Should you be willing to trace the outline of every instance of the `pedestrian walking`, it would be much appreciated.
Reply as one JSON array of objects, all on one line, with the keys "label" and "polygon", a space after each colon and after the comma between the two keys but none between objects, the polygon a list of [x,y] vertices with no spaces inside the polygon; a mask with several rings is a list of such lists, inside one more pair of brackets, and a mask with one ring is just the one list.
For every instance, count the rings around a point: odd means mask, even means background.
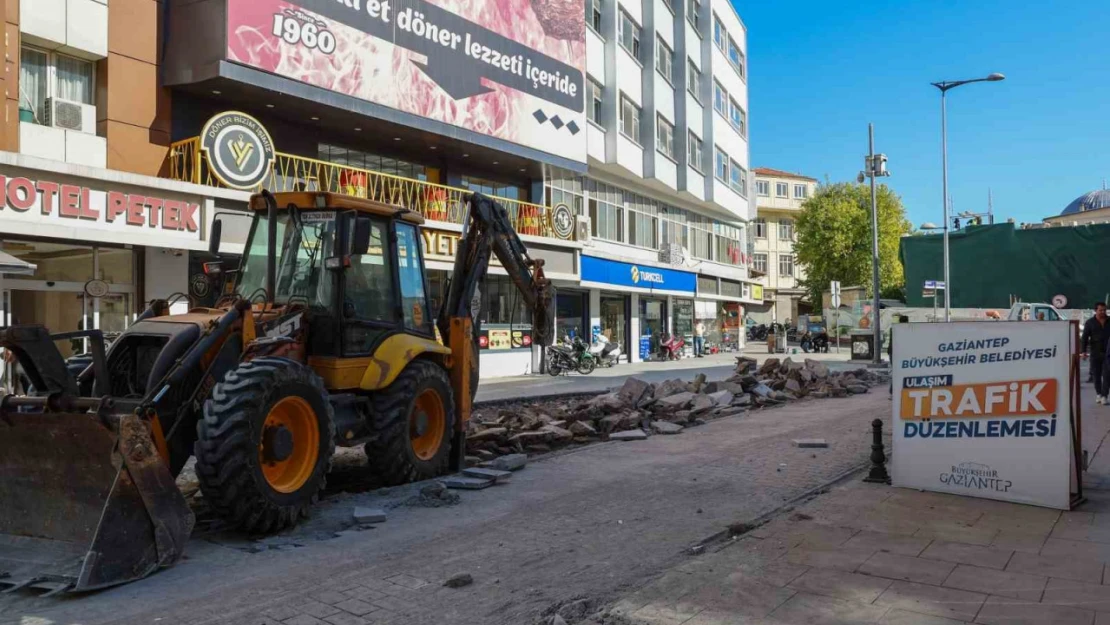
[{"label": "pedestrian walking", "polygon": [[706,327],[703,322],[699,320],[695,326],[694,346],[695,350],[695,356],[699,358],[704,355],[704,348]]},{"label": "pedestrian walking", "polygon": [[1096,392],[1096,404],[1107,404],[1107,396],[1110,391],[1110,372],[1106,367],[1107,355],[1107,340],[1110,336],[1110,328],[1107,323],[1107,305],[1103,302],[1097,302],[1095,306],[1095,315],[1085,322],[1081,340],[1081,349],[1084,358],[1089,360],[1090,368]]}]

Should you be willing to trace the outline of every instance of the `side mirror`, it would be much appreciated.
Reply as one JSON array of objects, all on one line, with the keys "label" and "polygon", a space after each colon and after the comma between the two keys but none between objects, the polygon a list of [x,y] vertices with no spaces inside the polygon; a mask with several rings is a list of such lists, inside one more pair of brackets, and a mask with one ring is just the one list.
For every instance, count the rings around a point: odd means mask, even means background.
[{"label": "side mirror", "polygon": [[212,221],[211,228],[209,235],[209,253],[214,256],[219,254],[222,231],[222,220],[217,218]]},{"label": "side mirror", "polygon": [[364,218],[355,218],[354,229],[350,252],[351,255],[363,255],[367,253],[370,245],[371,233],[371,220]]}]

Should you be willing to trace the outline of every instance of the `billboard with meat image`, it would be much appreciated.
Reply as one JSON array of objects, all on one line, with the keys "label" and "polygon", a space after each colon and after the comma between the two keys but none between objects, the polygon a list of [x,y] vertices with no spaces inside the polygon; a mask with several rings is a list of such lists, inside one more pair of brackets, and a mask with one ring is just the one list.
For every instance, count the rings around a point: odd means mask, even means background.
[{"label": "billboard with meat image", "polygon": [[228,0],[228,60],[244,65],[579,162],[586,161],[586,131],[584,109],[585,24],[583,0]]}]

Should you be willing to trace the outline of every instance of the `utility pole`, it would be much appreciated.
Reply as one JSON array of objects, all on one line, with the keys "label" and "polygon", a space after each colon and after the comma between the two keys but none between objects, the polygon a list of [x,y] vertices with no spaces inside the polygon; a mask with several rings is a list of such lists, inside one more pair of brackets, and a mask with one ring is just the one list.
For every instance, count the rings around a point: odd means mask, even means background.
[{"label": "utility pole", "polygon": [[869,153],[865,160],[865,170],[857,177],[860,183],[864,177],[870,178],[872,230],[873,308],[874,317],[873,330],[873,363],[880,366],[882,362],[882,341],[880,313],[879,222],[878,218],[877,201],[876,177],[884,177],[890,175],[886,168],[887,157],[883,154],[876,154],[874,150],[874,131],[873,124],[869,122]]}]

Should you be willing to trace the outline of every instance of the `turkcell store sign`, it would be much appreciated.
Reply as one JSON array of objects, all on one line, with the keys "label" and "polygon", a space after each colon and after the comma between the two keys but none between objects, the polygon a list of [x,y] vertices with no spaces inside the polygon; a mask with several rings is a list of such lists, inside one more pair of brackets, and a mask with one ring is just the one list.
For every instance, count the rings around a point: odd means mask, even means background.
[{"label": "turkcell store sign", "polygon": [[583,282],[605,283],[617,286],[685,292],[692,294],[696,291],[696,274],[687,272],[644,265],[639,265],[584,255],[582,257],[581,278]]},{"label": "turkcell store sign", "polygon": [[1071,324],[1055,322],[966,322],[941,324],[916,323],[894,325],[893,485],[1066,509],[1070,507],[1073,464],[1070,388]]},{"label": "turkcell store sign", "polygon": [[585,11],[582,0],[531,0],[460,2],[452,0],[227,0],[227,59],[288,78],[583,163],[586,159],[584,100]]}]

